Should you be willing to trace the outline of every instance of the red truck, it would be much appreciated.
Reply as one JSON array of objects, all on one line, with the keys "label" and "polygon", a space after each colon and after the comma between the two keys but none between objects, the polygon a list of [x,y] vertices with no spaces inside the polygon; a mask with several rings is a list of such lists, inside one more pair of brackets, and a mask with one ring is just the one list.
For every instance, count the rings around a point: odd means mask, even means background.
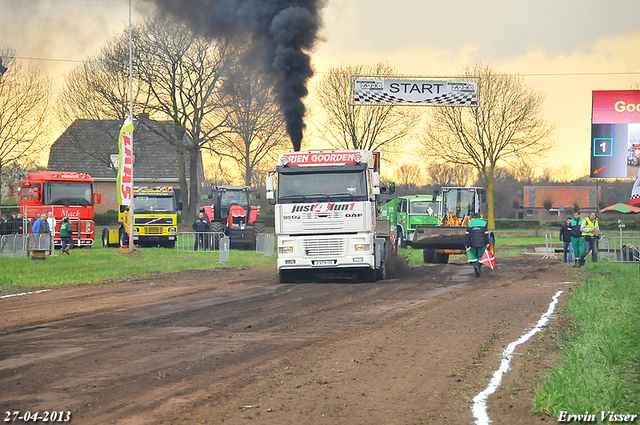
[{"label": "red truck", "polygon": [[71,172],[42,171],[35,173],[28,173],[28,180],[22,180],[20,188],[20,210],[29,220],[34,221],[37,212],[53,211],[56,222],[54,238],[54,245],[61,246],[61,240],[59,234],[60,226],[64,217],[68,217],[72,225],[74,244],[79,247],[91,247],[94,242],[95,233],[94,214],[94,204],[101,203],[101,195],[94,192],[94,182],[90,175]]}]

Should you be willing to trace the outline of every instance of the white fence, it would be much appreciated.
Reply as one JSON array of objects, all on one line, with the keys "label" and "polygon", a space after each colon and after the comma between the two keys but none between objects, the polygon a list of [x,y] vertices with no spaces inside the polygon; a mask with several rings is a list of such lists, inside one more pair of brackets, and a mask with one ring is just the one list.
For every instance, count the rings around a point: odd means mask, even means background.
[{"label": "white fence", "polygon": [[256,239],[256,254],[262,254],[265,256],[270,256],[274,254],[275,244],[275,234],[258,233]]},{"label": "white fence", "polygon": [[229,261],[229,256],[230,244],[229,239],[223,232],[179,232],[176,247],[179,252],[219,252],[219,262],[224,262]]}]

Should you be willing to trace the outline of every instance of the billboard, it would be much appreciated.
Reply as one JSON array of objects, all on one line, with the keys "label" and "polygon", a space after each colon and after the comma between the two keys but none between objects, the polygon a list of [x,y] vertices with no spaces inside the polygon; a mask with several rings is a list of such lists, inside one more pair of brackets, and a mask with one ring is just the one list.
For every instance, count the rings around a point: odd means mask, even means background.
[{"label": "billboard", "polygon": [[480,81],[480,77],[419,77],[403,78],[396,76],[373,76],[351,75],[351,90],[350,97],[352,105],[372,105],[381,106],[386,105],[409,106],[478,106],[478,90]]},{"label": "billboard", "polygon": [[593,91],[592,106],[591,153],[591,177],[598,178],[636,178],[640,165],[640,90],[612,90],[610,91]]}]

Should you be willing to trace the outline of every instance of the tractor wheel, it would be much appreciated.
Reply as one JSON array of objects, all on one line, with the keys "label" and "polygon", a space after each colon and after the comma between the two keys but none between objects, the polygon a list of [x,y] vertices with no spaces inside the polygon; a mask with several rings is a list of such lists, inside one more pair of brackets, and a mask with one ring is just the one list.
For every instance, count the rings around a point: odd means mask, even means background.
[{"label": "tractor wheel", "polygon": [[254,221],[253,226],[253,244],[252,249],[255,250],[257,246],[257,238],[258,234],[262,233],[266,233],[265,232],[266,227],[263,221]]},{"label": "tractor wheel", "polygon": [[212,235],[211,234],[210,249],[216,250],[220,248],[220,240],[224,235],[224,224],[219,221],[212,222],[210,227],[210,231],[216,233]]},{"label": "tractor wheel", "polygon": [[423,259],[424,263],[435,263],[435,251],[432,249],[423,249]]}]

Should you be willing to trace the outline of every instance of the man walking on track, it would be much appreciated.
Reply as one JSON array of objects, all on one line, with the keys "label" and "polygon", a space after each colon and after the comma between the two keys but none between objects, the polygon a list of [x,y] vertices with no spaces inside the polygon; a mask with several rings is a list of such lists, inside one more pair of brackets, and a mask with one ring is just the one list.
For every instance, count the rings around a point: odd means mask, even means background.
[{"label": "man walking on track", "polygon": [[469,223],[465,235],[464,244],[467,251],[468,260],[473,266],[476,277],[480,277],[481,273],[481,265],[480,260],[486,249],[489,249],[490,245],[490,236],[487,226],[487,222],[482,219],[480,214],[475,214],[473,219]]}]

